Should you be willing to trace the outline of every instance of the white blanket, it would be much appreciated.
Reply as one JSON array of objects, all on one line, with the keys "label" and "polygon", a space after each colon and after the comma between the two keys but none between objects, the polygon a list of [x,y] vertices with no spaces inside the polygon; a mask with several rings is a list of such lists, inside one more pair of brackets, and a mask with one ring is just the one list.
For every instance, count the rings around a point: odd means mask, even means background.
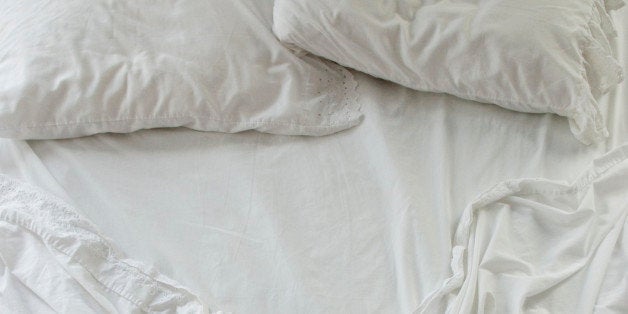
[{"label": "white blanket", "polygon": [[203,313],[204,309],[199,299],[175,282],[152,270],[132,260],[124,259],[95,228],[92,224],[81,218],[73,209],[57,198],[38,189],[0,175],[0,313],[130,313],[153,312]]}]

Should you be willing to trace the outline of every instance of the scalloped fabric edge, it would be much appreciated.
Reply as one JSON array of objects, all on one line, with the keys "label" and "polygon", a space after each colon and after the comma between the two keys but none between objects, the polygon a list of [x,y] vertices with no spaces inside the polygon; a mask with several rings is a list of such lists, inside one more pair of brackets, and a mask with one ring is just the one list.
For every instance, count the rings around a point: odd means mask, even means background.
[{"label": "scalloped fabric edge", "polygon": [[117,251],[104,236],[99,233],[94,225],[81,217],[72,207],[60,199],[35,187],[0,174],[0,220],[28,230],[38,237],[47,249],[53,249],[67,257],[66,261],[55,260],[68,269],[77,266],[88,274],[103,287],[105,292],[128,301],[137,310],[147,312],[156,312],[208,313],[209,309],[205,307],[198,297],[176,282],[137,261],[124,258],[121,252]]}]

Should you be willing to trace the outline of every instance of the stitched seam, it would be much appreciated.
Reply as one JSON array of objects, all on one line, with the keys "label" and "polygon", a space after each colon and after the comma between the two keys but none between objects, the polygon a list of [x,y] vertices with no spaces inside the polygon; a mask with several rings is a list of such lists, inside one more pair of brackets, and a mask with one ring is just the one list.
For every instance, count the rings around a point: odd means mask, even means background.
[{"label": "stitched seam", "polygon": [[[50,231],[60,233],[67,232],[71,233],[74,239],[82,244],[91,253],[100,257],[102,262],[117,268],[133,277],[137,284],[156,288],[164,294],[180,300],[183,295],[193,298],[197,297],[184,289],[182,293],[180,288],[158,279],[148,274],[138,267],[128,263],[123,259],[117,256],[114,249],[97,230],[90,230],[94,226],[89,222],[84,220],[64,202],[36,188],[21,184],[0,174],[0,189],[15,193],[7,195],[0,195],[0,200],[10,201],[14,200],[21,201],[19,196],[26,196],[30,199],[36,199],[50,204],[55,208],[47,210],[50,215],[55,215],[59,218],[69,219],[69,221],[59,220],[52,223],[39,219],[35,219],[32,213],[0,208],[0,219],[20,226],[41,237],[42,241],[46,247],[52,247],[56,250],[70,257],[72,261],[78,264],[108,290],[138,306],[148,312],[148,307],[141,304],[142,300],[133,296],[126,296],[115,289],[116,285],[111,283],[108,285],[103,282],[86,266],[59,247],[58,240]],[[98,243],[106,249],[106,253],[91,247],[90,242]],[[42,204],[31,207],[35,211],[43,209]],[[89,235],[93,236],[97,239],[87,239]],[[177,306],[181,305],[180,301],[177,301]],[[152,293],[149,298],[155,298]]]},{"label": "stitched seam", "polygon": [[[81,268],[91,276],[96,282],[103,287],[108,291],[112,292],[135,305],[145,310],[145,308],[137,298],[132,297],[128,297],[115,289],[107,285],[97,278],[81,261],[73,259],[71,255],[60,248],[57,247],[50,238],[49,233],[44,231],[38,232],[29,227],[27,223],[25,223],[23,218],[21,219],[17,217],[14,219],[8,217],[8,213],[3,211],[0,215],[0,219],[8,223],[19,226],[24,229],[39,236],[42,240],[46,240],[51,243],[50,247],[56,251],[61,253],[68,257],[75,263],[81,266]],[[45,246],[48,247],[45,242],[44,243]],[[33,220],[32,223],[36,223]],[[121,260],[118,261],[122,262]]]},{"label": "stitched seam", "polygon": [[210,116],[184,115],[175,115],[173,116],[137,118],[125,118],[109,120],[95,120],[75,121],[59,123],[53,121],[43,122],[31,125],[10,127],[2,127],[0,130],[7,130],[27,128],[43,128],[52,127],[71,126],[83,124],[92,124],[121,123],[129,121],[167,120],[172,119],[199,118],[211,121],[235,125],[283,125],[313,128],[323,128],[331,126],[336,126],[350,123],[350,121],[346,121],[330,122],[323,125],[313,125],[303,124],[296,122],[266,121],[245,121],[227,120],[212,118]]}]

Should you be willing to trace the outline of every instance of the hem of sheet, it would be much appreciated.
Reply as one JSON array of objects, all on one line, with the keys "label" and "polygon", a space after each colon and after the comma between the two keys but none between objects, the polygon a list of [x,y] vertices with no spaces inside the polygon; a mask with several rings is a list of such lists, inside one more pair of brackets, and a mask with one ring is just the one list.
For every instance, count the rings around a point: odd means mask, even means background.
[{"label": "hem of sheet", "polygon": [[45,246],[69,257],[69,265],[78,266],[89,273],[96,281],[109,291],[132,303],[143,311],[158,311],[166,309],[175,309],[198,313],[207,311],[197,296],[191,293],[172,280],[133,260],[123,258],[96,229],[91,223],[84,219],[68,205],[58,198],[36,188],[9,178],[0,174],[0,220],[25,228],[40,238]]}]

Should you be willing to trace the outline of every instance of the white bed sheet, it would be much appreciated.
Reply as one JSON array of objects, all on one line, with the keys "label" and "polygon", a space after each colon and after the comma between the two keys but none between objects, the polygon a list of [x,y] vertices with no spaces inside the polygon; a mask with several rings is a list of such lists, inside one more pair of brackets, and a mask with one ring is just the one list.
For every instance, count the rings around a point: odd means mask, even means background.
[{"label": "white bed sheet", "polygon": [[198,298],[177,283],[139,262],[127,259],[104,237],[98,232],[97,228],[60,199],[31,185],[0,175],[0,313],[133,313],[156,312],[205,313],[204,306]]},{"label": "white bed sheet", "polygon": [[[465,205],[490,186],[510,178],[537,177],[570,181],[576,178],[594,158],[628,140],[627,83],[623,83],[605,99],[612,136],[604,145],[584,146],[572,137],[566,120],[552,115],[521,114],[444,95],[421,93],[356,73],[365,121],[358,127],[338,134],[319,138],[275,136],[252,132],[236,134],[205,133],[182,129],[159,129],[126,134],[107,134],[70,140],[25,142],[0,140],[0,172],[23,179],[50,191],[72,203],[128,256],[152,265],[198,294],[212,309],[240,313],[336,313],[371,312],[388,313],[411,312],[450,275],[451,240]],[[619,54],[628,69],[628,20],[625,8],[619,23]]]}]

